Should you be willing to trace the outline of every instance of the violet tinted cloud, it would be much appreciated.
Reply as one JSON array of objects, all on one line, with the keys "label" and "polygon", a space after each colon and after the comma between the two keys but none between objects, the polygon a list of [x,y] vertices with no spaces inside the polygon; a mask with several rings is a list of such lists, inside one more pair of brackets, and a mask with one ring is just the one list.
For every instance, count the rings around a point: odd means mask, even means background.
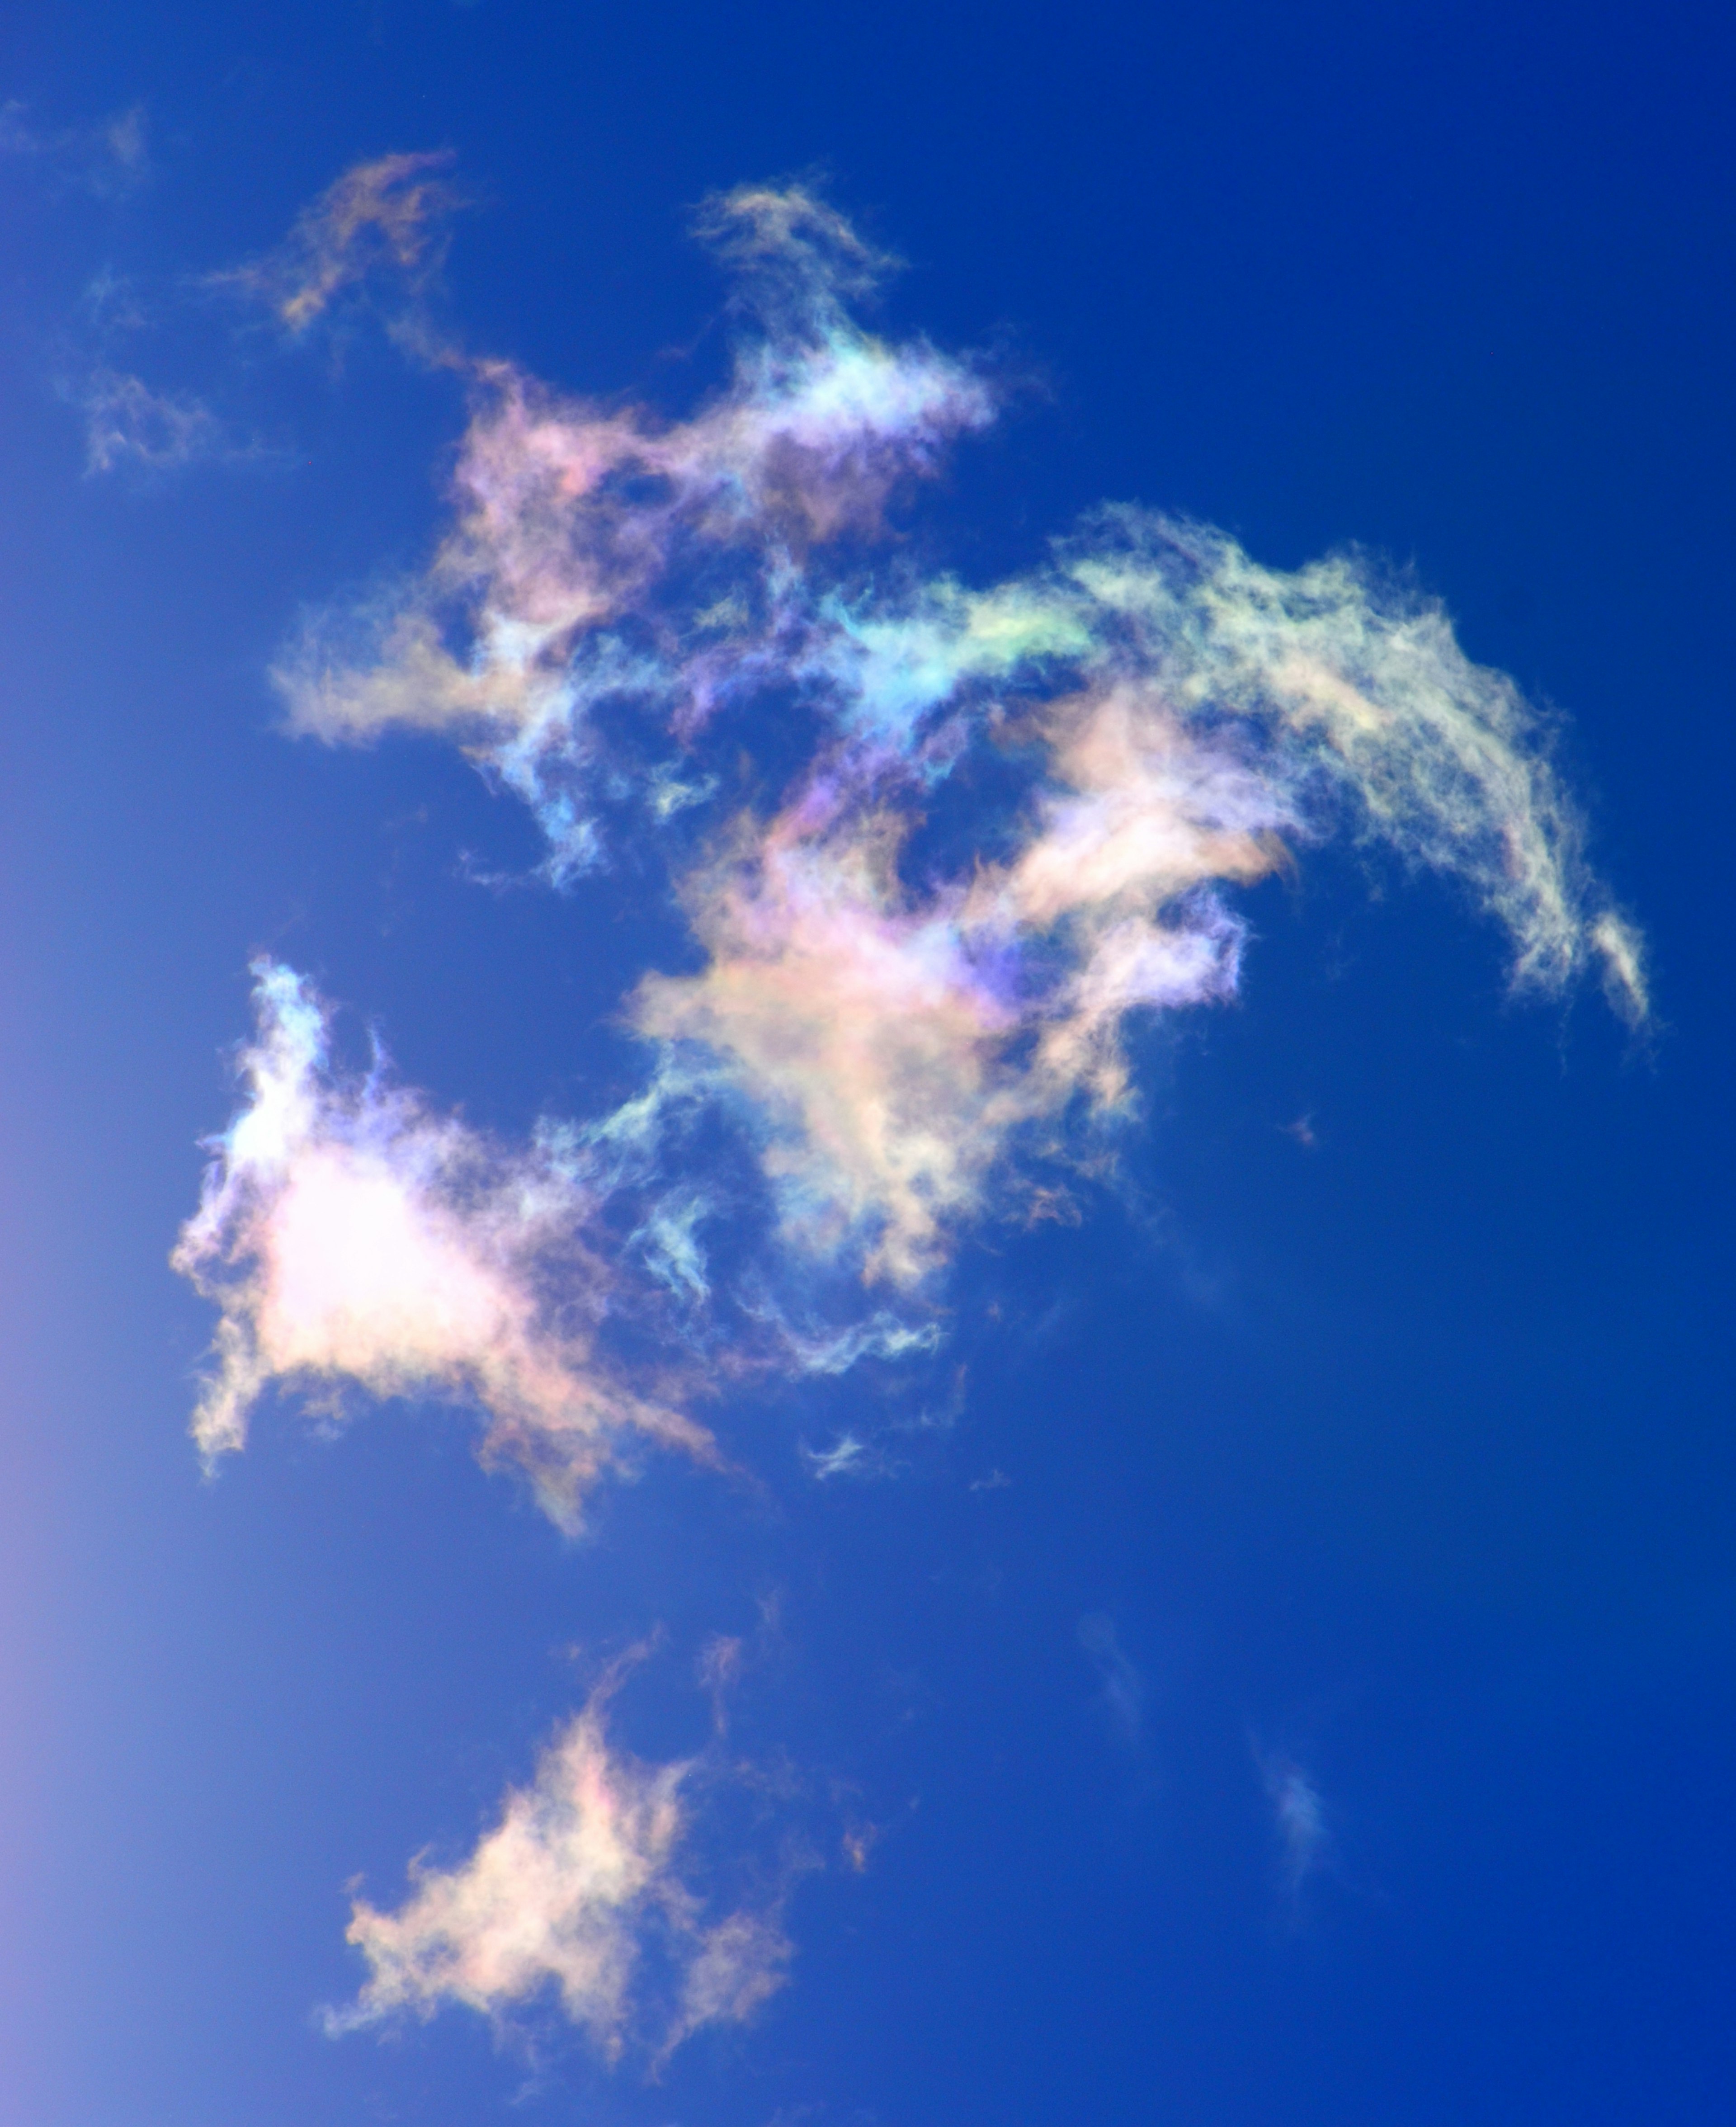
[{"label": "violet tinted cloud", "polygon": [[[382,605],[313,618],[277,674],[293,731],[352,743],[399,726],[450,735],[532,806],[548,838],[548,877],[558,883],[609,860],[612,838],[655,846],[679,819],[676,883],[706,962],[692,975],[647,974],[628,1007],[642,1034],[684,1050],[758,1118],[763,1160],[790,1247],[909,1290],[946,1259],[960,1226],[991,1208],[1013,1154],[1127,1105],[1124,1037],[1131,1016],[1222,1001],[1237,990],[1247,931],[1233,894],[1337,833],[1450,878],[1506,932],[1515,989],[1550,995],[1591,969],[1631,1025],[1648,1014],[1642,945],[1586,866],[1579,817],[1550,762],[1547,731],[1508,679],[1466,659],[1440,605],[1352,553],[1287,573],[1264,569],[1225,535],[1125,506],[1099,512],[1027,574],[988,588],[920,576],[885,537],[888,506],[996,411],[985,372],[920,339],[883,340],[853,314],[888,263],[803,187],[744,187],[707,205],[701,230],[742,277],[742,326],[729,382],[684,422],[566,397],[504,362],[471,362],[474,408],[453,484],[453,520],[425,577]],[[909,846],[959,763],[993,756],[1023,770],[1024,796],[979,822],[978,854],[942,874],[918,873]],[[813,758],[769,813],[731,805],[727,761],[769,700],[796,701],[818,731]]]},{"label": "violet tinted cloud", "polygon": [[410,296],[419,293],[438,268],[444,249],[444,222],[459,201],[453,189],[439,174],[452,159],[444,153],[389,154],[351,168],[301,214],[283,244],[270,254],[216,277],[264,303],[288,332],[299,334],[328,312],[338,300],[386,268]]}]

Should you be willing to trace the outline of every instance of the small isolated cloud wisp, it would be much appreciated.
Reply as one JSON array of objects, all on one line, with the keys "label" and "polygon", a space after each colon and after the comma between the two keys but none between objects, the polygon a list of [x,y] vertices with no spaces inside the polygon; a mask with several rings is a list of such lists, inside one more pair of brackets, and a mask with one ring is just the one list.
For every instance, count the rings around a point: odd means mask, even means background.
[{"label": "small isolated cloud wisp", "polygon": [[263,456],[259,446],[236,440],[211,407],[191,395],[157,391],[135,374],[99,367],[80,388],[67,392],[85,416],[87,471],[97,475],[129,467],[157,473],[203,462],[238,463]]},{"label": "small isolated cloud wisp", "polygon": [[287,331],[298,336],[373,278],[387,276],[403,302],[412,303],[425,291],[444,258],[448,218],[462,201],[443,174],[453,159],[445,153],[389,154],[350,168],[301,214],[282,245],[259,258],[213,277],[216,286],[230,286],[264,305]]},{"label": "small isolated cloud wisp", "polygon": [[1330,1831],[1322,1798],[1311,1776],[1297,1760],[1281,1753],[1258,1757],[1261,1778],[1271,1809],[1279,1849],[1281,1879],[1287,1893],[1294,1897],[1307,1880],[1330,1860],[1332,1849]]},{"label": "small isolated cloud wisp", "polygon": [[368,1964],[369,1976],[353,2005],[326,2015],[334,2035],[460,2004],[503,2024],[549,1996],[611,2062],[632,2046],[661,2062],[690,2034],[710,2024],[744,2022],[783,1983],[790,1949],[774,1904],[713,1914],[681,1874],[695,1763],[647,1765],[611,1744],[605,1721],[610,1679],[540,1755],[531,1784],[508,1793],[498,1821],[459,1865],[444,1871],[413,1864],[411,1897],[394,1912],[357,1901],[348,1935]]},{"label": "small isolated cloud wisp", "polygon": [[1078,1627],[1079,1641],[1098,1677],[1100,1703],[1117,1732],[1128,1744],[1137,1743],[1142,1736],[1146,1689],[1145,1678],[1122,1647],[1114,1622],[1107,1614],[1098,1613],[1082,1616]]}]

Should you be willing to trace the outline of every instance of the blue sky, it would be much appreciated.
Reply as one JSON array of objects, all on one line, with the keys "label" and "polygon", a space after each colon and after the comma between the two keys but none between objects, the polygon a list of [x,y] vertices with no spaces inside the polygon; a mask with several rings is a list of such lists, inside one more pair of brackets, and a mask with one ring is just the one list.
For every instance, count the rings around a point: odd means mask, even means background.
[{"label": "blue sky", "polygon": [[0,92],[4,990],[0,1556],[0,2119],[31,2127],[585,2119],[632,2123],[1721,2120],[1732,2072],[1732,1583],[1724,809],[1729,779],[1729,29],[1713,12],[1327,9],[576,11],[407,4],[296,12],[33,10],[7,26]]}]

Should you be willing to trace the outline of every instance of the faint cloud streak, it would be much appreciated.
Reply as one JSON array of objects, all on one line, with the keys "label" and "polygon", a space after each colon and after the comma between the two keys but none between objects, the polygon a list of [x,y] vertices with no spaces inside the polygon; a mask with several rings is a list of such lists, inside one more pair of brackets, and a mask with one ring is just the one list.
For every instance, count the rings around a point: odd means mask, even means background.
[{"label": "faint cloud streak", "polygon": [[1332,1847],[1330,1831],[1321,1795],[1310,1774],[1293,1759],[1280,1754],[1258,1757],[1262,1781],[1271,1807],[1280,1850],[1280,1873],[1286,1892],[1294,1897],[1308,1878],[1330,1859]]},{"label": "faint cloud streak", "polygon": [[1079,1643],[1098,1675],[1100,1702],[1122,1740],[1130,1745],[1140,1742],[1142,1735],[1146,1687],[1143,1675],[1122,1649],[1112,1620],[1104,1613],[1089,1613],[1080,1618],[1078,1629]]},{"label": "faint cloud streak", "polygon": [[235,441],[211,409],[195,396],[156,391],[135,375],[106,368],[97,370],[74,398],[86,419],[86,470],[95,475],[129,465],[150,471],[167,471],[202,462],[236,463],[263,457],[259,446]]},{"label": "faint cloud streak", "polygon": [[145,107],[138,103],[90,126],[45,130],[31,123],[27,105],[13,99],[0,106],[0,153],[34,161],[59,181],[78,187],[100,198],[116,198],[146,182],[151,173]]}]

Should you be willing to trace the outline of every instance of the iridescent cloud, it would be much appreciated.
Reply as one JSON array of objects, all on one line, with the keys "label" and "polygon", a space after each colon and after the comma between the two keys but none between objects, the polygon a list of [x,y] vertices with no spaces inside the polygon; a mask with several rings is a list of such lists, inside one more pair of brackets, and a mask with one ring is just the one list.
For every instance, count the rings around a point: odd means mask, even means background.
[{"label": "iridescent cloud", "polygon": [[993,396],[970,367],[918,341],[893,347],[855,324],[838,299],[837,277],[864,282],[880,263],[806,194],[742,191],[714,203],[706,223],[723,246],[746,252],[776,331],[743,344],[723,393],[685,423],[564,396],[498,360],[469,364],[475,408],[453,482],[455,521],[424,582],[381,607],[316,619],[277,672],[293,730],[334,741],[367,740],[393,725],[454,732],[532,803],[549,836],[556,876],[586,869],[600,855],[591,806],[600,744],[591,716],[600,702],[628,697],[665,710],[678,746],[703,730],[720,703],[779,682],[810,625],[804,559],[832,542],[872,535],[899,487],[937,469],[946,444],[994,417]]},{"label": "iridescent cloud", "polygon": [[[606,860],[609,831],[648,840],[714,818],[709,847],[678,883],[708,964],[695,976],[647,975],[630,1007],[642,1032],[707,1058],[718,1082],[756,1109],[788,1240],[908,1288],[945,1258],[959,1225],[984,1212],[1014,1149],[1127,1101],[1123,1035],[1131,1015],[1201,1004],[1235,992],[1246,932],[1232,894],[1335,832],[1387,846],[1405,865],[1448,874],[1507,931],[1515,988],[1549,993],[1596,967],[1618,1011],[1636,1026],[1648,1012],[1641,945],[1585,866],[1579,818],[1551,765],[1544,728],[1509,680],[1465,658],[1440,605],[1349,554],[1289,574],[1263,569],[1224,535],[1122,507],[1092,518],[1035,571],[986,589],[920,576],[885,533],[888,502],[995,411],[984,372],[920,340],[884,341],[851,315],[888,263],[809,191],[756,187],[710,202],[702,230],[744,276],[745,329],[728,386],[685,422],[563,398],[501,362],[472,363],[476,405],[453,485],[454,520],[425,579],[382,609],[315,622],[278,674],[295,731],[365,741],[396,724],[450,732],[533,806],[549,836],[548,876],[560,881]],[[727,810],[728,755],[794,706],[817,732],[813,760],[771,814]],[[921,869],[910,848],[948,779],[989,758],[1016,772],[1020,794],[985,810],[951,869]],[[640,808],[606,831],[600,812],[636,789]]]},{"label": "iridescent cloud", "polygon": [[[366,1958],[370,1973],[354,2004],[325,2018],[334,2034],[461,2004],[501,2022],[550,1994],[612,2062],[634,2044],[660,2063],[689,2035],[707,2025],[745,2021],[783,1983],[790,1950],[774,1903],[714,1915],[681,1873],[695,1761],[647,1765],[610,1744],[604,1717],[611,1679],[541,1755],[530,1785],[508,1792],[498,1821],[464,1861],[448,1871],[412,1864],[412,1895],[393,1913],[356,1902],[348,1938]],[[655,1951],[660,1973],[647,1977],[646,1951]]]},{"label": "iridescent cloud", "polygon": [[557,1523],[576,1528],[584,1491],[602,1470],[630,1465],[635,1449],[653,1442],[714,1460],[711,1437],[643,1385],[631,1387],[598,1355],[596,1332],[610,1300],[614,1275],[586,1237],[595,1206],[587,1183],[553,1140],[509,1154],[391,1082],[382,1064],[361,1080],[331,1070],[326,1012],[305,982],[285,967],[261,961],[255,966],[259,1035],[241,1057],[249,1103],[215,1147],[200,1209],[183,1229],[173,1261],[221,1309],[213,1371],[194,1417],[194,1437],[208,1464],[244,1445],[250,1408],[271,1382],[329,1400],[352,1383],[375,1396],[459,1397],[485,1412],[484,1459],[520,1466]]},{"label": "iridescent cloud", "polygon": [[264,257],[215,277],[263,302],[288,331],[299,334],[329,310],[339,297],[387,268],[409,294],[419,292],[438,268],[444,249],[443,222],[459,201],[453,188],[439,174],[453,159],[445,153],[391,154],[353,167],[300,215],[282,245]]}]

